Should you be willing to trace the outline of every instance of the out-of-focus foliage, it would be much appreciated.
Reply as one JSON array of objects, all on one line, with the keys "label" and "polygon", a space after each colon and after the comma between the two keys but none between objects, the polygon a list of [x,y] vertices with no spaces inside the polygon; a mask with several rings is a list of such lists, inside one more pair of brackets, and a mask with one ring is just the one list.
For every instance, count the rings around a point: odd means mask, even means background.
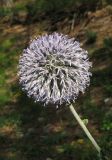
[{"label": "out-of-focus foliage", "polygon": [[97,9],[95,8],[101,3],[96,0],[90,0],[89,2],[89,4],[87,0],[59,0],[53,1],[55,0],[47,0],[49,1],[43,0],[34,0],[33,2],[28,4],[26,7],[27,8],[29,17],[33,17],[31,19],[35,20],[36,19],[41,19],[41,16],[45,15],[47,13],[48,13],[47,17],[48,16],[52,17],[52,15],[55,15],[59,13],[59,14],[65,12],[65,13],[67,12],[68,13],[70,9],[73,12],[77,12],[77,14],[82,15],[83,15],[85,11],[93,10]]},{"label": "out-of-focus foliage", "polygon": [[112,48],[112,37],[106,37],[104,40],[104,46],[108,49],[112,49],[111,46]]},{"label": "out-of-focus foliage", "polygon": [[43,160],[73,160],[71,159],[80,160],[99,160],[97,153],[89,141],[72,116],[68,108],[63,106],[57,110],[53,107],[44,107],[34,103],[33,100],[28,98],[25,93],[22,92],[18,82],[17,71],[19,57],[23,50],[34,37],[46,33],[50,33],[54,31],[63,33],[75,38],[80,41],[89,52],[90,61],[93,63],[91,84],[84,95],[80,95],[75,104],[76,108],[82,119],[88,120],[87,126],[94,137],[102,149],[104,155],[102,160],[112,160],[112,78],[112,31],[111,27],[112,11],[111,0],[56,0],[13,0],[10,6],[0,3],[0,160],[36,160],[34,159]]},{"label": "out-of-focus foliage", "polygon": [[112,112],[110,109],[110,112],[107,112],[104,118],[103,123],[102,129],[106,131],[110,131],[111,133],[112,129],[112,114],[111,116]]},{"label": "out-of-focus foliage", "polygon": [[112,0],[106,0],[107,5],[108,4],[112,4]]},{"label": "out-of-focus foliage", "polygon": [[[30,11],[33,13],[34,11],[34,13],[39,12],[58,12],[64,10],[66,10],[70,8],[75,9],[76,7],[76,9],[81,6],[83,6],[85,10],[87,9],[89,10],[90,8],[90,10],[95,8],[97,4],[97,1],[95,0],[90,0],[88,4],[88,1],[86,0],[63,0],[59,1],[61,0],[54,1],[54,0],[45,1],[47,0],[36,0],[31,4],[34,5],[33,8],[35,10]],[[30,8],[30,4],[29,2],[29,6]]]},{"label": "out-of-focus foliage", "polygon": [[91,44],[95,42],[97,37],[97,33],[92,31],[88,30],[86,33],[87,40],[86,41],[87,44]]},{"label": "out-of-focus foliage", "polygon": [[[88,0],[60,0],[55,1],[53,0],[47,0],[49,1],[43,0],[30,0],[28,1],[29,2],[25,1],[18,3],[12,3],[9,8],[6,4],[5,6],[6,3],[2,3],[5,5],[1,5],[0,10],[0,16],[5,16],[9,14],[14,14],[20,12],[24,10],[26,10],[28,11],[28,15],[35,18],[39,18],[37,14],[42,15],[46,13],[50,13],[51,15],[57,13],[55,12],[60,12],[65,11],[63,12],[69,11],[70,8],[73,11],[79,11],[77,12],[83,14],[85,11],[90,10],[95,10],[96,8],[101,2],[96,0],[90,0],[88,4]],[[80,11],[77,10],[79,10],[80,7]]]}]

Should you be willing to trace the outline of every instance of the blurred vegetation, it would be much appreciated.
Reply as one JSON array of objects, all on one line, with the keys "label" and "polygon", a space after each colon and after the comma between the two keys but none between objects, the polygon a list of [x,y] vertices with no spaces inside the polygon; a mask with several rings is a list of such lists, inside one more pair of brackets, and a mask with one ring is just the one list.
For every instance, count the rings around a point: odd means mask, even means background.
[{"label": "blurred vegetation", "polygon": [[97,37],[97,33],[92,31],[87,31],[86,33],[87,41],[86,42],[87,44],[91,44],[95,42]]},{"label": "blurred vegetation", "polygon": [[[0,39],[0,147],[0,160],[36,160],[34,159],[43,160],[87,160],[99,160],[97,153],[89,141],[72,116],[68,108],[63,106],[57,110],[55,107],[44,107],[39,104],[35,104],[32,99],[30,99],[22,92],[18,82],[17,71],[19,56],[21,55],[22,51],[34,37],[45,33],[51,33],[52,31],[61,32],[75,38],[83,43],[83,47],[89,51],[89,57],[93,64],[91,83],[84,96],[81,95],[76,102],[77,111],[81,114],[82,119],[89,120],[87,126],[101,147],[102,148],[103,156],[102,160],[112,160],[112,78],[112,45],[111,14],[112,4],[111,0],[67,0],[47,0],[0,0],[0,32],[1,30]],[[106,8],[108,8],[108,13],[106,9]]]}]

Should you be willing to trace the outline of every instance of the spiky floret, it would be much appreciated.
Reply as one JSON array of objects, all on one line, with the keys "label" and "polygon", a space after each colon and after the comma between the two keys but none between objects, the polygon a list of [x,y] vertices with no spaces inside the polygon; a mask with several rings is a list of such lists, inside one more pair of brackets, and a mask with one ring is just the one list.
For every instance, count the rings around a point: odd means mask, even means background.
[{"label": "spiky floret", "polygon": [[54,33],[50,35],[44,35],[37,38],[33,40],[30,44],[28,48],[24,49],[22,56],[20,57],[19,64],[19,71],[20,83],[22,87],[27,93],[29,97],[33,97],[36,102],[41,102],[45,104],[53,104],[60,105],[64,103],[70,103],[71,101],[75,101],[79,93],[80,92],[84,93],[84,92],[90,81],[90,77],[91,73],[89,71],[91,64],[88,59],[88,52],[81,48],[79,42],[75,41],[75,39],[74,38],[70,38],[66,35],[55,33]]}]

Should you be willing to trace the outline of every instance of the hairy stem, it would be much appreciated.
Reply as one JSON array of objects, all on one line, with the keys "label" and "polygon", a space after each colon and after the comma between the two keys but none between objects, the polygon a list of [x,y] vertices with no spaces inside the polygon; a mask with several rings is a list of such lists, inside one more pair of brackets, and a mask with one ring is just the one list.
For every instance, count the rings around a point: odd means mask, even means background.
[{"label": "hairy stem", "polygon": [[94,146],[99,153],[100,154],[101,149],[95,140],[92,136],[87,128],[84,123],[79,116],[75,110],[72,104],[69,106],[69,107],[74,116],[84,131]]}]

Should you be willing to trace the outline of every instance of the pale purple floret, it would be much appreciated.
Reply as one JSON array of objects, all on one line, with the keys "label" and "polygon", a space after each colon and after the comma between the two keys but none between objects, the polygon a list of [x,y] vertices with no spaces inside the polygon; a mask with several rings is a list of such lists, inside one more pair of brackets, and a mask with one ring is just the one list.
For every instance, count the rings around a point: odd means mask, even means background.
[{"label": "pale purple floret", "polygon": [[91,72],[90,74],[89,69],[91,66],[91,62],[89,62],[88,57],[88,52],[81,48],[79,42],[75,41],[74,39],[62,34],[54,33],[50,35],[45,35],[37,38],[32,41],[28,48],[23,51],[23,55],[20,57],[19,64],[19,71],[20,83],[25,91],[26,91],[29,97],[33,97],[36,102],[41,102],[45,104],[53,104],[60,105],[64,103],[69,103],[75,100],[77,97],[80,91],[83,93],[88,85],[89,85]]}]

